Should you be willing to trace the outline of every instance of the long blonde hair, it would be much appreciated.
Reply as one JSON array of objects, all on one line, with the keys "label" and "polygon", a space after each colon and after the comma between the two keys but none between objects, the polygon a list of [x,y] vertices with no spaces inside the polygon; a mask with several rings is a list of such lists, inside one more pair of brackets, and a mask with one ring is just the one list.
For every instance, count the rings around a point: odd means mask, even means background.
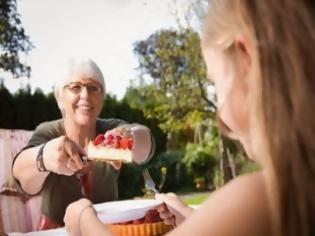
[{"label": "long blonde hair", "polygon": [[315,83],[315,54],[312,48],[315,44],[315,4],[310,0],[211,0],[204,37],[204,47],[221,45],[222,48],[227,48],[232,45],[233,40],[237,34],[246,34],[251,37],[256,49],[257,68],[258,78],[252,86],[250,91],[252,98],[251,115],[255,114],[255,121],[261,136],[261,155],[265,155],[268,163],[269,176],[271,181],[269,195],[274,218],[270,221],[274,223],[275,234],[289,236],[297,235],[304,236],[315,235]]}]

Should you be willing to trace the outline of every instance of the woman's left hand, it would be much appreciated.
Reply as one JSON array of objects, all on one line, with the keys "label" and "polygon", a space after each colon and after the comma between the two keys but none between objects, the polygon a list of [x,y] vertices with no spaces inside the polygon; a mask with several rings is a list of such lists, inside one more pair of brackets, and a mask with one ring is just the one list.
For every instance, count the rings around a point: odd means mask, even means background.
[{"label": "woman's left hand", "polygon": [[70,236],[81,236],[80,225],[82,222],[82,218],[89,214],[90,215],[95,215],[95,211],[92,206],[92,203],[87,199],[84,198],[72,203],[67,207],[64,218],[65,226],[65,227],[67,231]]},{"label": "woman's left hand", "polygon": [[138,124],[131,126],[131,133],[133,137],[134,141],[133,140],[132,156],[133,162],[137,163],[138,164],[143,164],[149,161],[149,160],[152,156],[154,151],[154,143],[152,138],[151,135],[150,129],[145,126]]},{"label": "woman's left hand", "polygon": [[[105,133],[105,137],[107,137],[111,135],[116,136],[127,136],[125,135],[132,137],[133,141],[132,154],[132,159],[135,163],[142,164],[148,161],[148,160],[152,155],[151,150],[153,153],[154,147],[152,140],[151,133],[149,129],[145,126],[138,124],[137,124],[130,126],[126,125],[120,126],[108,131]],[[110,164],[112,164],[115,169],[119,169],[120,168],[122,163],[115,162],[110,162]]]}]

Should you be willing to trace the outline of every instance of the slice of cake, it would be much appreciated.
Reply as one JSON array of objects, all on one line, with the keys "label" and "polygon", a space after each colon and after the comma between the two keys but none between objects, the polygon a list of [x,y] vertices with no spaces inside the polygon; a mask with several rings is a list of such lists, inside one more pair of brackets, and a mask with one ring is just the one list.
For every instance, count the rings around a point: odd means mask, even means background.
[{"label": "slice of cake", "polygon": [[159,216],[159,213],[154,209],[152,209],[147,212],[143,218],[132,221],[125,222],[113,224],[107,224],[108,227],[112,233],[116,236],[159,236],[163,235],[168,232],[172,229],[172,226],[164,224],[162,220]]},{"label": "slice of cake", "polygon": [[89,141],[87,153],[88,155],[88,159],[92,160],[101,161],[111,161],[120,160],[124,162],[132,162],[132,150],[134,143],[133,139],[131,135],[127,133],[123,133],[120,135],[115,135],[111,134],[106,136],[104,134],[100,134],[96,137],[94,141]]}]

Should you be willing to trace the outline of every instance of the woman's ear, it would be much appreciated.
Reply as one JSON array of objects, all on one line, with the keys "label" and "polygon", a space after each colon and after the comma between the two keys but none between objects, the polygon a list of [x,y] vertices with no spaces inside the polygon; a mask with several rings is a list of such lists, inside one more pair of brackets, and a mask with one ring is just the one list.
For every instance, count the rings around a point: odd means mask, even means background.
[{"label": "woman's ear", "polygon": [[60,97],[60,92],[57,88],[54,92],[54,95],[58,106],[61,112],[62,111],[63,111],[64,108],[62,100]]},{"label": "woman's ear", "polygon": [[233,44],[235,51],[238,66],[240,66],[242,67],[237,69],[241,69],[242,76],[247,76],[251,68],[252,64],[252,47],[249,40],[243,36],[237,36],[234,40]]}]

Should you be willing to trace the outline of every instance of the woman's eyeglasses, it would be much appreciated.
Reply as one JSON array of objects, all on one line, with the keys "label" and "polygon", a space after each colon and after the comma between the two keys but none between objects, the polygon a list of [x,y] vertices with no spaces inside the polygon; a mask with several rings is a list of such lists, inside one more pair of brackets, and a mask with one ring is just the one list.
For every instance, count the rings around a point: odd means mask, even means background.
[{"label": "woman's eyeglasses", "polygon": [[63,87],[68,90],[75,94],[80,94],[84,86],[86,88],[88,93],[101,93],[103,91],[103,87],[99,84],[92,84],[94,83],[85,84],[74,82],[73,82],[66,85]]}]

